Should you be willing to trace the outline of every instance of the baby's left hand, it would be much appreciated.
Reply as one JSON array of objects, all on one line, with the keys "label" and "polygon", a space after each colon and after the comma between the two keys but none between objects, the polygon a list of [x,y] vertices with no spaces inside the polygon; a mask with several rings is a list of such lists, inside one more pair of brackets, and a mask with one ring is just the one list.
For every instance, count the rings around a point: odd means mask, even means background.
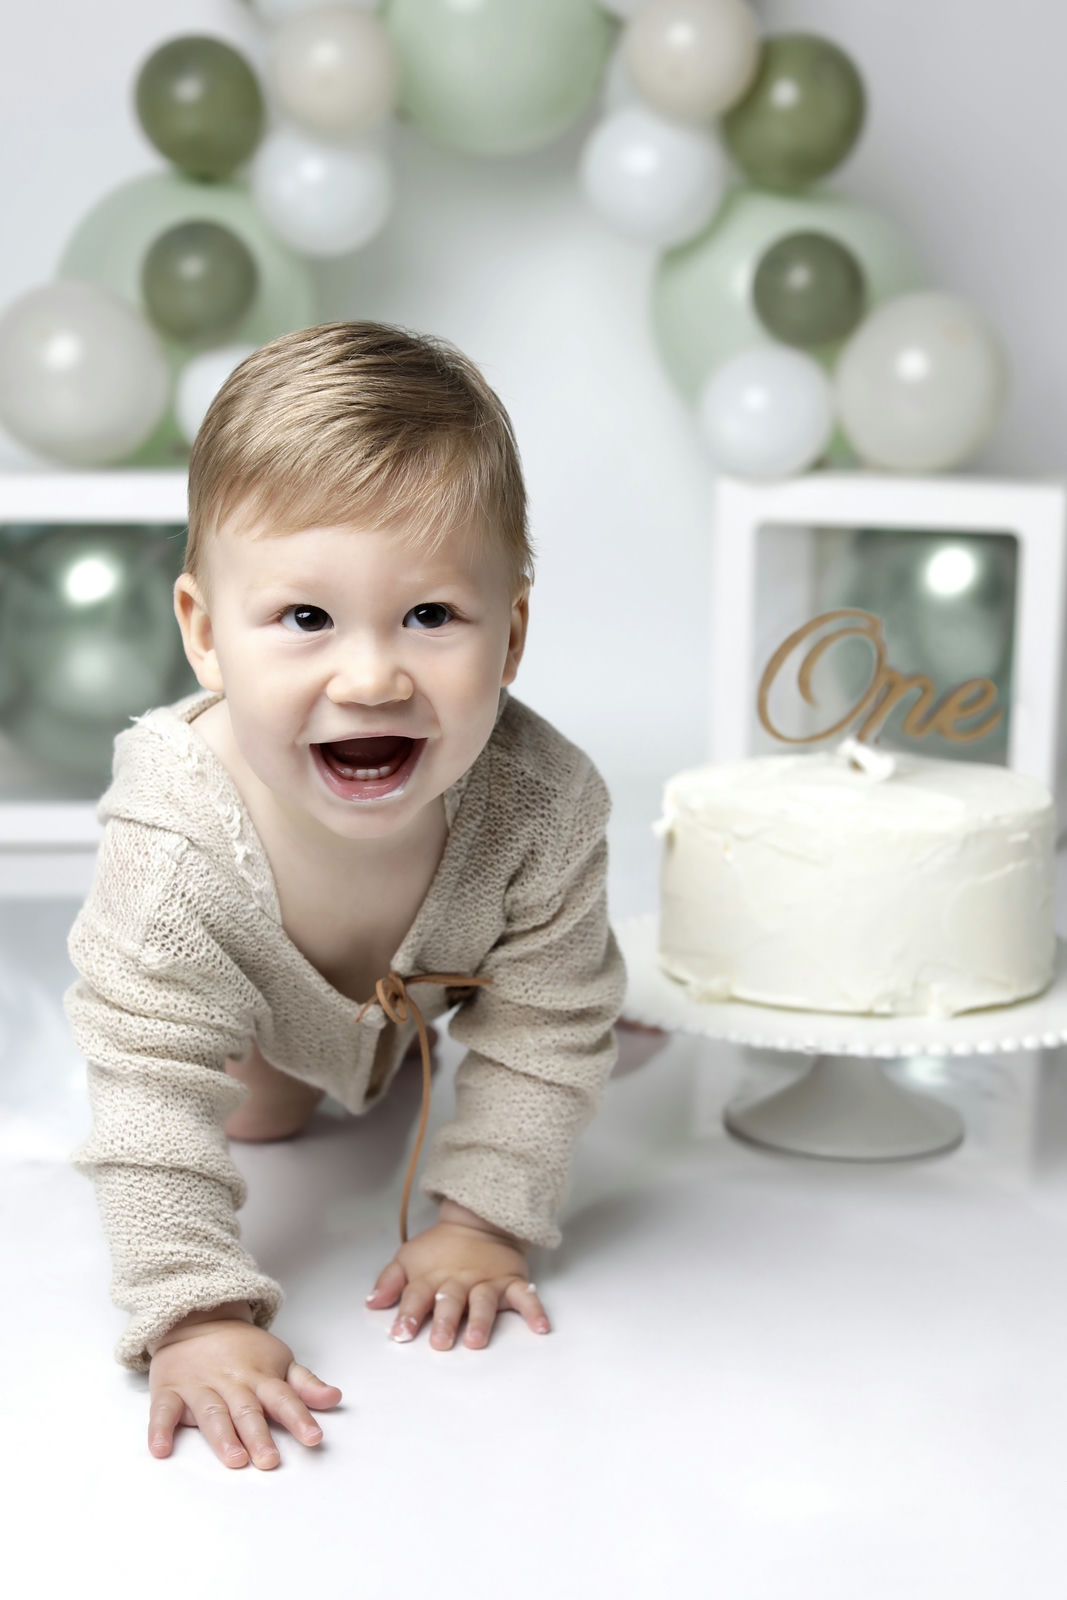
[{"label": "baby's left hand", "polygon": [[400,1301],[390,1335],[399,1342],[412,1341],[432,1308],[431,1348],[451,1349],[464,1311],[468,1310],[468,1324],[463,1343],[471,1349],[486,1346],[498,1310],[518,1310],[534,1332],[548,1333],[550,1324],[529,1277],[525,1256],[502,1235],[491,1230],[488,1223],[480,1226],[443,1220],[401,1245],[394,1259],[383,1269],[366,1303],[370,1309],[382,1309]]}]

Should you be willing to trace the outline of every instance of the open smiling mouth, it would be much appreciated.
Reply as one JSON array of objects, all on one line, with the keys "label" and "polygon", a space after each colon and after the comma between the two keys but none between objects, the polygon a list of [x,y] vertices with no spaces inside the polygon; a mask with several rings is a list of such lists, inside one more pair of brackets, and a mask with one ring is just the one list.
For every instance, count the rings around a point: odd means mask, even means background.
[{"label": "open smiling mouth", "polygon": [[418,762],[427,741],[396,736],[362,738],[312,745],[312,751],[317,767],[327,786],[332,792],[347,800],[376,799],[402,791]]}]

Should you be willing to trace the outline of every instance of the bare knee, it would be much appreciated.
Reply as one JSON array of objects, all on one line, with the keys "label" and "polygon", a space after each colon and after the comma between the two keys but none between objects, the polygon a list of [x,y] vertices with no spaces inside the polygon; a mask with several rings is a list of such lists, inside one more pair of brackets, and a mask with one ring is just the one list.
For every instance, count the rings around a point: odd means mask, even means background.
[{"label": "bare knee", "polygon": [[326,1092],[275,1068],[262,1057],[254,1041],[248,1053],[241,1061],[226,1060],[226,1072],[249,1087],[249,1096],[225,1121],[224,1130],[228,1137],[253,1142],[263,1142],[291,1138],[303,1131]]}]

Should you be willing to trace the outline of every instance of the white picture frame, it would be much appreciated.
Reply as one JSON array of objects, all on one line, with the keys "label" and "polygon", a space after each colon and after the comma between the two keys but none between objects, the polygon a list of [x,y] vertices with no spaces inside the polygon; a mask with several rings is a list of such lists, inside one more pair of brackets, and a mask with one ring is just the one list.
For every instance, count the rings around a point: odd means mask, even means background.
[{"label": "white picture frame", "polygon": [[[118,470],[82,472],[73,471],[0,473],[0,524],[171,524],[184,528],[188,515],[187,476],[184,470]],[[0,899],[83,898],[90,886],[102,830],[96,819],[96,801],[71,799],[35,800],[0,800]]]},{"label": "white picture frame", "polygon": [[1067,486],[1060,478],[1043,481],[971,478],[957,475],[908,476],[860,471],[816,472],[782,481],[761,483],[720,476],[715,484],[711,557],[710,715],[708,759],[716,764],[752,756],[759,673],[755,665],[757,602],[757,546],[761,529],[861,528],[967,533],[1010,533],[1018,539],[1012,684],[1007,765],[1042,780],[1055,795],[1061,816],[1064,808],[1064,649],[1067,584]]}]

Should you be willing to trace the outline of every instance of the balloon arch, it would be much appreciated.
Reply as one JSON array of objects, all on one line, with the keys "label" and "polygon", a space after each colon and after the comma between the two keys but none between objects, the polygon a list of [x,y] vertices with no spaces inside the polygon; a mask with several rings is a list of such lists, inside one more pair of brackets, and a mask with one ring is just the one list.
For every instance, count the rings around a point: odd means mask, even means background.
[{"label": "balloon arch", "polygon": [[[310,262],[356,253],[387,226],[395,200],[387,134],[397,116],[449,148],[498,159],[548,146],[594,110],[575,178],[602,223],[657,254],[650,308],[660,354],[719,470],[754,479],[779,478],[830,463],[925,473],[959,466],[984,444],[1005,405],[1006,362],[998,341],[974,307],[924,284],[907,243],[887,218],[824,185],[861,136],[867,100],[858,68],[833,41],[809,34],[764,35],[742,0],[371,0],[249,0],[266,34],[263,73],[227,41],[200,35],[168,39],[139,68],[134,99],[144,133],[168,164],[104,195],[71,235],[53,281],[29,291],[0,314],[0,421],[19,442],[66,467],[182,466],[211,399],[238,361],[272,337],[318,320]],[[193,688],[172,621],[171,588],[181,555],[157,529],[7,528],[0,542],[0,723],[14,743],[54,771],[105,780],[114,736],[136,713]],[[967,576],[948,588],[932,576],[939,551],[857,530],[843,566],[839,603],[866,605],[909,636],[917,670],[953,639],[967,641],[967,670],[979,643],[987,676],[1007,673],[1012,609],[1006,551],[975,540]]]},{"label": "balloon arch", "polygon": [[0,317],[0,420],[15,438],[52,460],[78,466],[180,464],[218,385],[251,348],[316,318],[308,261],[354,254],[387,226],[396,195],[387,144],[390,119],[403,116],[438,144],[498,159],[550,145],[596,107],[576,178],[604,224],[658,253],[651,308],[661,355],[705,438],[713,466],[746,478],[779,478],[834,460],[898,470],[937,471],[961,465],[986,441],[1005,404],[1006,364],[997,339],[975,308],[944,292],[925,290],[906,244],[886,219],[821,185],[857,144],[867,104],[859,69],[833,41],[810,34],[764,35],[744,0],[365,0],[249,0],[267,34],[263,74],[232,44],[203,34],[168,39],[141,65],[134,92],[141,127],[169,166],[110,192],[73,232],[52,281],[25,294]]}]

